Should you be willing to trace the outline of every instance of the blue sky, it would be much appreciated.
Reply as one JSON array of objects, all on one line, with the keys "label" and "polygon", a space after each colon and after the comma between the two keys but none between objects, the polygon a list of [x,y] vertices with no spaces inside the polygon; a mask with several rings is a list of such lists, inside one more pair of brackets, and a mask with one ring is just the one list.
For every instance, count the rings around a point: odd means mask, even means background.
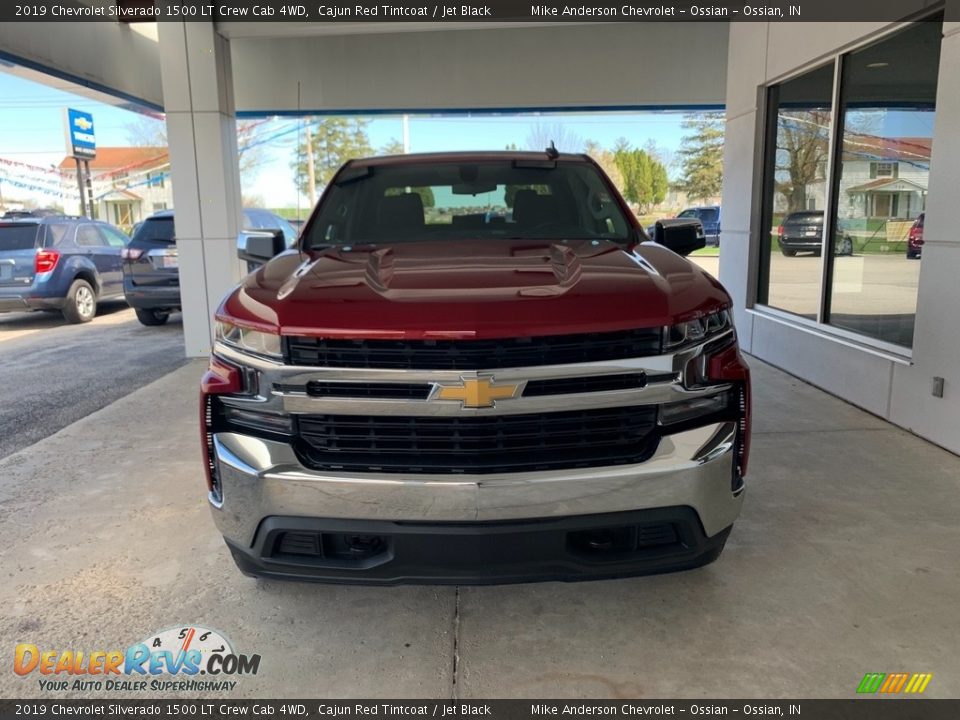
[{"label": "blue sky", "polygon": [[[681,126],[683,115],[675,112],[573,113],[509,115],[471,114],[436,116],[410,116],[410,152],[501,149],[511,142],[525,150],[533,127],[550,128],[562,127],[563,131],[582,140],[594,140],[604,147],[612,147],[618,137],[624,136],[635,146],[644,147],[650,140],[669,153],[678,149],[683,132]],[[140,122],[141,115],[0,72],[0,159],[48,169],[64,158],[64,136],[62,109],[67,106],[94,113],[98,146],[120,146],[130,144],[130,124]],[[263,163],[244,182],[244,193],[262,198],[268,207],[296,206],[297,196],[291,164],[298,134],[296,119],[275,117],[258,128],[258,137],[272,139],[264,144]],[[51,198],[37,191],[13,186],[15,182],[36,185],[37,171],[31,173],[0,162],[0,188],[6,198],[31,197],[49,203]],[[371,120],[367,132],[375,149],[402,138],[402,119],[398,116],[377,116]],[[561,142],[560,150],[578,150],[582,148],[564,147]]]}]

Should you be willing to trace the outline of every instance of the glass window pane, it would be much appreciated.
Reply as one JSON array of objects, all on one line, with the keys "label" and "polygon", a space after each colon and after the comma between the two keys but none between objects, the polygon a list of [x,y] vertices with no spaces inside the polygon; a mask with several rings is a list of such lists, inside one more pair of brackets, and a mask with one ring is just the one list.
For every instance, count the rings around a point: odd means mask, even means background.
[{"label": "glass window pane", "polygon": [[920,23],[844,58],[841,87],[842,149],[834,198],[836,212],[828,320],[833,325],[907,348],[912,345],[921,253],[922,219],[927,193],[943,18]]},{"label": "glass window pane", "polygon": [[826,179],[829,150],[834,67],[830,64],[770,88],[769,102],[770,110],[766,158],[764,210],[762,227],[768,230],[761,239],[761,268],[759,302],[813,319],[817,317],[821,295],[822,266],[818,259],[821,249],[827,184]]}]

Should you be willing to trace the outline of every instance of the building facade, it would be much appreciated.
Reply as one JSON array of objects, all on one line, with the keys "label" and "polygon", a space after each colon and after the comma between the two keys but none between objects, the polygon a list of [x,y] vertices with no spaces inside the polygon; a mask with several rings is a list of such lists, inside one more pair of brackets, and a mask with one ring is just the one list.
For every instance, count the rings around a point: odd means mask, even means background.
[{"label": "building facade", "polygon": [[[172,208],[173,198],[170,176],[169,151],[164,147],[100,147],[94,160],[90,160],[90,168],[95,216],[130,232],[135,224],[157,211]],[[81,210],[76,172],[76,161],[72,158],[64,158],[59,165],[65,210],[69,214],[80,214]]]}]

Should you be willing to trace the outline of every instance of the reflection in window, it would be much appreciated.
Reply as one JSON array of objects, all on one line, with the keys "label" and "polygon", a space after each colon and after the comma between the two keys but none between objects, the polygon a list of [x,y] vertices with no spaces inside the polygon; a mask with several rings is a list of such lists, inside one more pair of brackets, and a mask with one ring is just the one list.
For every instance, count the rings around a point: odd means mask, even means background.
[{"label": "reflection in window", "polygon": [[833,190],[837,232],[852,240],[852,254],[832,259],[828,319],[833,325],[897,345],[912,346],[920,262],[910,258],[922,255],[910,242],[911,231],[923,213],[927,194],[942,27],[939,21],[918,23],[895,35],[843,58],[840,110],[842,149]]},{"label": "reflection in window", "polygon": [[760,302],[813,319],[817,317],[821,295],[821,264],[816,258],[821,252],[827,181],[827,164],[829,151],[833,76],[833,65],[827,65],[770,89],[769,144],[776,143],[774,152],[766,153],[764,213],[763,227],[770,230],[762,236]]}]

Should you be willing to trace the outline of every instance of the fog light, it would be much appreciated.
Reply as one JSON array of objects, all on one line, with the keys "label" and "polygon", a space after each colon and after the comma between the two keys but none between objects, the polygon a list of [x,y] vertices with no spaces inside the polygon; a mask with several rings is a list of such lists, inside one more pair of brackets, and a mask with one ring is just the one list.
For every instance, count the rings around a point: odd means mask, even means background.
[{"label": "fog light", "polygon": [[223,410],[223,418],[228,423],[256,430],[287,435],[292,434],[292,423],[291,416],[237,408],[232,406],[224,405]]},{"label": "fog light", "polygon": [[721,412],[729,407],[731,397],[729,392],[725,391],[717,394],[661,405],[659,409],[659,421],[661,425],[672,425]]}]

